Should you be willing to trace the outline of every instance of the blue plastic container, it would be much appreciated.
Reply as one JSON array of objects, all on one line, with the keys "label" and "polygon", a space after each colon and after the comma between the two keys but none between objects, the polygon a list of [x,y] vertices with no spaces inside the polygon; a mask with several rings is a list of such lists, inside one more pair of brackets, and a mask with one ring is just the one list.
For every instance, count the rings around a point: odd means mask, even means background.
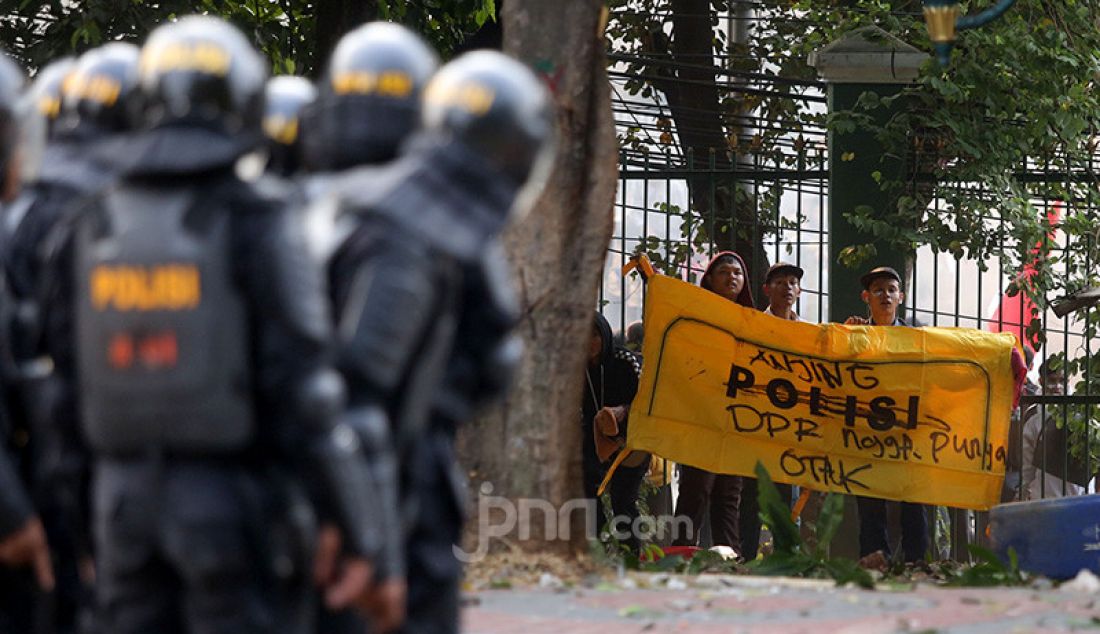
[{"label": "blue plastic container", "polygon": [[1021,570],[1044,575],[1053,579],[1067,579],[1076,576],[1082,568],[1100,574],[1100,495],[1088,495],[998,505],[990,510],[990,535],[994,551],[1004,560],[1008,560],[1007,552],[1009,547],[1015,548]]}]

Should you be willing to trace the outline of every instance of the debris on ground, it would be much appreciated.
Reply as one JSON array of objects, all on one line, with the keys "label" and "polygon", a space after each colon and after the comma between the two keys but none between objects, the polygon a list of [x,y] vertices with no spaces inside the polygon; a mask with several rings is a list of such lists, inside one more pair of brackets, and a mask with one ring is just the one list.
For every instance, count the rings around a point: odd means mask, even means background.
[{"label": "debris on ground", "polygon": [[464,588],[467,592],[488,589],[499,589],[533,587],[554,590],[561,590],[581,585],[587,579],[591,581],[604,577],[613,576],[613,571],[597,566],[586,556],[571,557],[544,553],[530,553],[517,549],[509,552],[490,553],[466,566]]},{"label": "debris on ground", "polygon": [[1072,592],[1076,592],[1086,594],[1100,594],[1100,577],[1086,569],[1082,569],[1075,578],[1059,586],[1059,591]]}]

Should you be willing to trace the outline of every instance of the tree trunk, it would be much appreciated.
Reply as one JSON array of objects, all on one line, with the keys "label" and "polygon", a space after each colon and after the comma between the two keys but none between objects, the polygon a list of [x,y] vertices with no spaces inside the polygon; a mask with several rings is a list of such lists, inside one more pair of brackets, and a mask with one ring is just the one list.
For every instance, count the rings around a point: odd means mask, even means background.
[{"label": "tree trunk", "polygon": [[673,65],[661,64],[650,68],[654,86],[663,93],[683,151],[692,157],[690,168],[696,172],[688,181],[692,210],[707,221],[707,230],[715,229],[709,237],[717,249],[732,249],[741,254],[749,265],[755,281],[752,288],[758,288],[768,263],[763,246],[761,229],[750,190],[740,186],[734,177],[721,173],[734,167],[733,153],[728,138],[737,139],[742,146],[747,144],[734,117],[729,117],[731,128],[727,133],[725,118],[732,114],[722,105],[713,62],[715,33],[712,18],[711,0],[670,0],[672,29],[670,41],[663,30],[651,33],[645,47],[647,53],[655,53],[660,61],[672,60]]},{"label": "tree trunk", "polygon": [[[547,501],[558,510],[565,501],[582,497],[580,458],[580,412],[582,374],[605,253],[612,231],[617,169],[617,149],[611,112],[603,33],[606,18],[600,0],[509,0],[503,9],[504,49],[540,72],[552,92],[556,106],[558,151],[551,177],[537,204],[524,221],[509,229],[504,239],[514,268],[524,315],[520,328],[527,350],[512,392],[504,405],[463,431],[458,450],[475,489],[484,481],[493,484],[493,494],[511,499],[528,498]],[[571,513],[569,539],[557,538],[543,534],[543,519],[535,513],[530,546],[542,551],[572,552],[586,547],[581,514]]]},{"label": "tree trunk", "polygon": [[314,34],[315,52],[311,74],[318,78],[323,73],[329,57],[336,44],[342,36],[355,27],[378,18],[378,9],[377,0],[327,0],[316,3],[315,25]]}]

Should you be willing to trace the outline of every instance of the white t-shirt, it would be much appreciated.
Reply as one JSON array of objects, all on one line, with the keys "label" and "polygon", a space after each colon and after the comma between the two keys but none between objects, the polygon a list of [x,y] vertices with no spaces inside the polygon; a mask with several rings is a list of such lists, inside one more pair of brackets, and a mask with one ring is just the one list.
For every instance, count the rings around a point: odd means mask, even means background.
[{"label": "white t-shirt", "polygon": [[[792,310],[793,318],[789,319],[792,321],[802,321],[799,315]],[[771,309],[769,305],[763,312],[770,315],[775,316]]]}]

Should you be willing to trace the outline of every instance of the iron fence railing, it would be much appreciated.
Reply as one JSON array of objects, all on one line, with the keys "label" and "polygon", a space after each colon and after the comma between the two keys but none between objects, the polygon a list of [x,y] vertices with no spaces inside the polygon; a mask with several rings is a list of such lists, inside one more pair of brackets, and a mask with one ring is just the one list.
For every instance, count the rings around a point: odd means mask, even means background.
[{"label": "iron fence railing", "polygon": [[[696,283],[709,256],[730,239],[719,227],[728,222],[728,232],[757,241],[769,262],[788,260],[805,269],[802,295],[796,309],[806,319],[820,322],[829,319],[828,275],[856,275],[829,261],[827,152],[817,143],[796,150],[792,147],[746,157],[725,168],[695,160],[690,153],[622,150],[613,236],[607,255],[599,305],[619,333],[641,318],[646,288],[639,279],[619,275],[622,266],[634,252],[646,251],[662,272]],[[1045,359],[1092,358],[1096,323],[1091,310],[1060,317],[1046,308],[1054,296],[1036,303],[1012,290],[1029,265],[1044,269],[1047,275],[1068,277],[1071,270],[1095,269],[1094,244],[1070,240],[1062,229],[1068,222],[1100,224],[1100,193],[1078,182],[1077,193],[1061,199],[1050,196],[1047,186],[1068,181],[1065,170],[1044,170],[1033,165],[1016,176],[1029,188],[1031,204],[1051,221],[1041,249],[1012,240],[1003,229],[1005,220],[994,215],[984,219],[988,231],[1003,233],[1001,250],[1024,255],[982,261],[926,246],[917,250],[907,281],[907,313],[924,325],[963,327],[1014,332],[1022,338],[1038,334],[1041,341],[1029,376],[1039,383],[1038,368]],[[1047,409],[1071,440],[1055,459],[1042,440],[1034,455],[1067,465],[1083,456],[1090,473],[1095,473],[1100,446],[1093,435],[1100,426],[1100,389],[1093,377],[1098,368],[1061,377],[1059,390],[1069,396],[1055,396],[1052,385],[1025,399],[1020,413],[1030,404],[1042,407],[1041,416],[1047,418]],[[934,538],[941,553],[963,560],[969,556],[965,545],[984,540],[985,514],[954,509],[938,512]],[[963,183],[933,183],[929,197],[929,212],[948,223],[952,220],[945,198],[967,188],[976,197],[985,193],[981,186]],[[1004,499],[1028,497],[1017,482],[1013,490],[1011,475]],[[1027,331],[1033,306],[1042,324],[1037,333]],[[759,301],[760,268],[753,272],[753,290]],[[1040,487],[1039,497],[1072,492]],[[1017,425],[1010,443],[1022,443],[1022,433]],[[721,191],[740,190],[739,196],[717,196]]]}]

